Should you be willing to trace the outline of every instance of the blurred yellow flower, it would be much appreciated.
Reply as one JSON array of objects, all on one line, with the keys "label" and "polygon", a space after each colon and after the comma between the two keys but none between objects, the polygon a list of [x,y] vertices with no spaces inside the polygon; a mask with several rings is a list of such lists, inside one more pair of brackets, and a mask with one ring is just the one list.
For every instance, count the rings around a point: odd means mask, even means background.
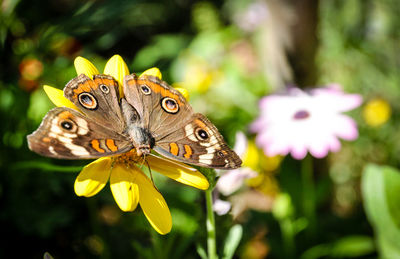
[{"label": "blurred yellow flower", "polygon": [[274,176],[273,172],[278,169],[282,160],[282,156],[278,155],[270,157],[265,155],[255,144],[254,141],[249,141],[248,145],[243,161],[243,165],[249,167],[254,170],[258,172],[257,176],[252,178],[246,179],[246,184],[249,186],[254,188],[267,195],[275,196],[279,191],[279,187],[277,181]]},{"label": "blurred yellow flower", "polygon": [[244,153],[243,160],[243,166],[245,166],[249,167],[254,170],[257,170],[259,167],[260,155],[258,149],[255,144],[254,141],[249,141],[248,144],[246,152]]},{"label": "blurred yellow flower", "polygon": [[391,115],[391,108],[388,102],[383,99],[379,98],[376,98],[371,100],[367,103],[363,109],[363,117],[366,123],[371,126],[376,127],[380,126],[387,122]]},{"label": "blurred yellow flower", "polygon": [[[152,182],[137,165],[143,165],[143,158],[137,156],[135,149],[119,156],[109,157],[103,157],[96,160],[85,166],[76,179],[74,187],[75,193],[79,196],[89,197],[96,194],[110,181],[111,190],[115,200],[120,209],[124,211],[133,211],[139,203],[146,217],[154,229],[161,234],[166,234],[170,232],[172,225],[171,215],[168,207],[164,199],[158,190],[154,186]],[[208,181],[205,176],[195,169],[184,164],[170,161],[170,160],[152,155],[146,158],[151,168],[179,182],[204,190],[208,189],[209,185]],[[120,90],[122,94],[123,78],[130,73],[126,64],[119,55],[114,55],[107,63],[103,73],[113,76],[120,85]],[[63,106],[78,110],[76,106],[63,96],[63,91],[49,86],[44,86],[44,90],[54,104],[58,106]],[[78,75],[82,73],[90,77],[99,73],[97,69],[91,62],[84,58],[78,57],[74,62],[76,71]],[[161,79],[161,73],[158,68],[152,68],[142,73],[143,74],[156,76]]]},{"label": "blurred yellow flower", "polygon": [[202,93],[207,91],[212,84],[215,84],[215,81],[220,77],[220,73],[209,65],[207,61],[199,57],[194,56],[190,55],[185,61],[185,68],[183,76],[183,80],[182,84],[189,90]]}]

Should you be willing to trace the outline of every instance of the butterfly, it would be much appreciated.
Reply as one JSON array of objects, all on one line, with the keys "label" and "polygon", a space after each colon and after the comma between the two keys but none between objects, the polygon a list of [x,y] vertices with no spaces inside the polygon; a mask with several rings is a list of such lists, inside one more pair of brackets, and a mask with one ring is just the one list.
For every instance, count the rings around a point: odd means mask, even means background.
[{"label": "butterfly", "polygon": [[138,77],[134,74],[125,76],[123,84],[124,98],[119,97],[119,84],[113,77],[106,75],[95,75],[91,78],[82,74],[67,83],[63,91],[65,97],[77,106],[80,111],[64,107],[54,108],[48,112],[37,130],[27,137],[29,149],[44,156],[63,159],[91,159],[122,154],[135,149],[138,156],[145,157],[153,150],[165,157],[173,160],[203,167],[222,169],[231,169],[240,167],[242,161],[234,151],[230,149],[217,129],[205,116],[199,113],[194,113],[192,108],[182,94],[157,77],[148,75]]}]

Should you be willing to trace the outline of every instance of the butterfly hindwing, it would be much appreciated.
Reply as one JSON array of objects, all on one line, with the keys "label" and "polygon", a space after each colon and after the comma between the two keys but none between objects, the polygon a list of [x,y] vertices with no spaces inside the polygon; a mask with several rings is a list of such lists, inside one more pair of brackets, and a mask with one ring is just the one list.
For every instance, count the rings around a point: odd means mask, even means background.
[{"label": "butterfly hindwing", "polygon": [[59,107],[51,110],[47,113],[38,129],[28,136],[28,144],[30,149],[35,152],[48,157],[67,159],[86,159],[114,155],[124,153],[133,148],[127,136],[118,133],[99,124],[93,120],[72,109],[64,107]]},{"label": "butterfly hindwing", "polygon": [[222,169],[231,169],[240,167],[241,163],[241,160],[235,152],[230,149],[217,129],[203,114],[194,114],[189,121],[182,125],[182,124],[177,125],[177,129],[173,130],[171,133],[160,139],[156,140],[154,149],[161,154],[179,161],[201,166]]}]

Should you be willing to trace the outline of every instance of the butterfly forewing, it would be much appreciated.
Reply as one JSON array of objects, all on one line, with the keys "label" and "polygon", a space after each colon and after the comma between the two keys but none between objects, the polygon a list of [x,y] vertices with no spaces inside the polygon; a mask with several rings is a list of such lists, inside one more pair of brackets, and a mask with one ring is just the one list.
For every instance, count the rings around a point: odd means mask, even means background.
[{"label": "butterfly forewing", "polygon": [[44,156],[67,159],[87,159],[119,154],[127,152],[133,147],[127,136],[118,133],[99,124],[93,120],[88,118],[77,111],[64,107],[59,107],[51,110],[45,117],[37,130],[28,136],[28,145],[31,150]]},{"label": "butterfly forewing", "polygon": [[119,97],[118,82],[108,75],[96,75],[91,79],[85,75],[83,73],[69,82],[64,89],[64,96],[75,104],[86,115],[99,124],[111,129],[118,133],[122,133],[125,128],[125,124],[119,103]]}]

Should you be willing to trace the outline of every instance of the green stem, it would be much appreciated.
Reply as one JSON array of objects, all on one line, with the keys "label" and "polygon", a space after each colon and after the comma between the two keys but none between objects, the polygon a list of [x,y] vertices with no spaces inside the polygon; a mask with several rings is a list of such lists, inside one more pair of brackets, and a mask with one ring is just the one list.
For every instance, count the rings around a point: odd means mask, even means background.
[{"label": "green stem", "polygon": [[312,158],[309,154],[304,160],[303,158],[301,170],[303,185],[303,210],[304,214],[308,220],[310,232],[313,234],[315,233],[316,223],[316,206],[315,187],[313,171],[313,162]]},{"label": "green stem", "polygon": [[205,191],[206,202],[207,212],[207,219],[206,223],[207,231],[207,244],[208,258],[211,259],[217,259],[216,244],[216,236],[215,221],[213,209],[212,203],[213,205],[212,194],[212,190],[210,190],[210,189]]},{"label": "green stem", "polygon": [[286,258],[294,258],[295,252],[295,243],[294,236],[295,236],[293,223],[291,219],[289,218],[284,218],[286,219],[279,220],[280,228],[281,226],[282,236],[283,242],[285,250]]}]

